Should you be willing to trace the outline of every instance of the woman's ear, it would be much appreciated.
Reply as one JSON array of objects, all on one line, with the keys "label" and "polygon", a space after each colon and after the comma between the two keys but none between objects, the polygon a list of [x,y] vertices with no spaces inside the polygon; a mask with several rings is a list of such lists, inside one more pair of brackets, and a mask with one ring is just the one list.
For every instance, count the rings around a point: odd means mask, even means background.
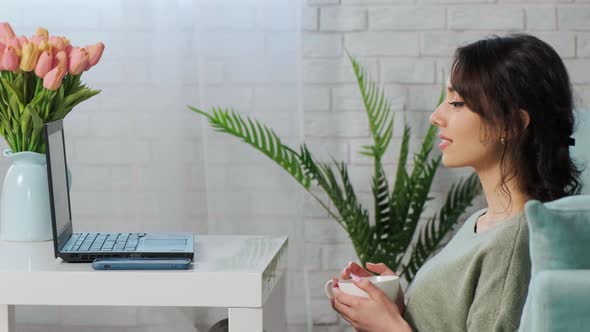
[{"label": "woman's ear", "polygon": [[523,129],[529,128],[528,127],[530,123],[530,116],[528,112],[528,111],[521,109],[520,110],[523,121],[524,127]]}]

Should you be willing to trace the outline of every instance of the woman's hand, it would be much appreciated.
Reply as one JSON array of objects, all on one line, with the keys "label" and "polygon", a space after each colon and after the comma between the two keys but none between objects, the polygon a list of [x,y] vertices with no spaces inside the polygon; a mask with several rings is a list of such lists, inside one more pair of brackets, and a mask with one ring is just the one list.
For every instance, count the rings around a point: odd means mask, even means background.
[{"label": "woman's hand", "polygon": [[[345,280],[353,278],[356,282],[360,280],[355,277],[366,277],[374,275],[363,268],[355,262],[350,262],[346,268],[342,271],[340,275],[340,279]],[[390,269],[383,263],[375,264],[367,262],[366,265],[368,270],[379,275],[386,276],[397,276],[397,274]],[[397,295],[395,303],[398,305],[399,311],[402,315],[405,311],[405,303],[404,294],[401,286],[399,286]],[[337,285],[337,281],[334,282],[334,287],[338,286]]]},{"label": "woman's hand", "polygon": [[405,332],[411,330],[410,326],[403,319],[397,305],[390,300],[383,291],[378,288],[365,278],[360,281],[353,281],[355,285],[369,294],[369,298],[358,297],[344,293],[337,286],[337,279],[334,279],[334,297],[331,301],[334,309],[339,312],[341,316],[359,332],[366,332],[401,331]]}]

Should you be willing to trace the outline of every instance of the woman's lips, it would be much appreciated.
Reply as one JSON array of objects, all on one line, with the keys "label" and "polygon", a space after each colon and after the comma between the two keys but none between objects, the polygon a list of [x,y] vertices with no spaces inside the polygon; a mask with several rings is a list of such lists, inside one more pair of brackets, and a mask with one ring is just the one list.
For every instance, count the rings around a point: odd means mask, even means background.
[{"label": "woman's lips", "polygon": [[442,139],[440,145],[439,143],[439,148],[442,150],[452,143],[452,141],[446,139]]}]

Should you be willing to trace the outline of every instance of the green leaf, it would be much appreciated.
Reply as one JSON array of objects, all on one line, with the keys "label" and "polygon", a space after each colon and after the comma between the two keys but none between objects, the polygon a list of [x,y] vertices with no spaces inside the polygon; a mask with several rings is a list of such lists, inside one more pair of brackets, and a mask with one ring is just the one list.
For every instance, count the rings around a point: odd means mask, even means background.
[{"label": "green leaf", "polygon": [[232,110],[213,109],[212,115],[191,106],[187,106],[191,110],[207,117],[211,125],[218,131],[227,133],[239,138],[264,154],[279,165],[292,176],[307,190],[309,190],[310,179],[306,172],[304,172],[303,167],[300,162],[300,156],[293,150],[283,144],[276,134],[269,128],[260,122],[247,117],[246,120]]},{"label": "green leaf", "polygon": [[13,83],[8,80],[4,78],[1,79],[1,80],[3,84],[3,88],[7,89],[8,93],[10,96],[14,96],[16,98],[16,102],[24,107],[24,97],[20,89],[17,88]]},{"label": "green leaf", "polygon": [[44,123],[38,113],[34,111],[30,112],[32,120],[33,126],[33,130],[31,136],[31,141],[33,144],[31,147],[31,151],[35,151],[41,153],[45,153],[45,144],[38,143],[41,141],[41,136],[43,129]]},{"label": "green leaf", "polygon": [[[44,117],[49,119],[52,121],[60,119],[67,114],[67,106],[64,100],[65,92],[65,84],[62,84],[55,94],[54,97],[49,100],[45,106],[45,115]],[[68,77],[68,75],[65,76]]]},{"label": "green leaf", "polygon": [[376,160],[380,160],[386,151],[391,139],[393,127],[393,114],[391,110],[391,105],[386,96],[383,90],[379,88],[375,82],[370,79],[367,71],[359,63],[359,62],[346,51],[346,53],[352,65],[357,81],[369,121],[370,130],[374,141],[373,145],[369,146],[361,153],[364,155],[373,156]]},{"label": "green leaf", "polygon": [[31,106],[27,105],[24,110],[22,115],[21,116],[20,121],[21,141],[26,146],[27,146],[26,142],[30,136],[29,130],[29,126],[31,122],[31,114],[30,107]]},{"label": "green leaf", "polygon": [[14,95],[10,95],[9,102],[12,118],[14,118],[17,124],[20,120],[21,112],[20,108],[23,107],[24,109],[24,106],[18,102],[17,98],[18,97]]},{"label": "green leaf", "polygon": [[80,103],[100,93],[102,90],[92,90],[85,88],[77,91],[71,94],[65,96],[62,103],[61,99],[58,106],[50,117],[52,121],[65,118],[65,117],[72,109],[74,107]]}]

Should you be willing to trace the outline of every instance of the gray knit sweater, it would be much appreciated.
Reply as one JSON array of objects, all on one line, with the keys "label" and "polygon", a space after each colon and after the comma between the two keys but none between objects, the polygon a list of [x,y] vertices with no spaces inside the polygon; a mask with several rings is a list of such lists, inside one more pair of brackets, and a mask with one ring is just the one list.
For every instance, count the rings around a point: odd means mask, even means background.
[{"label": "gray knit sweater", "polygon": [[503,222],[480,234],[474,232],[477,218],[486,212],[485,208],[471,216],[447,245],[419,270],[407,292],[408,302],[404,317],[415,331],[435,332],[481,331],[517,331],[523,307],[526,299],[531,270],[528,229],[524,212]]}]

